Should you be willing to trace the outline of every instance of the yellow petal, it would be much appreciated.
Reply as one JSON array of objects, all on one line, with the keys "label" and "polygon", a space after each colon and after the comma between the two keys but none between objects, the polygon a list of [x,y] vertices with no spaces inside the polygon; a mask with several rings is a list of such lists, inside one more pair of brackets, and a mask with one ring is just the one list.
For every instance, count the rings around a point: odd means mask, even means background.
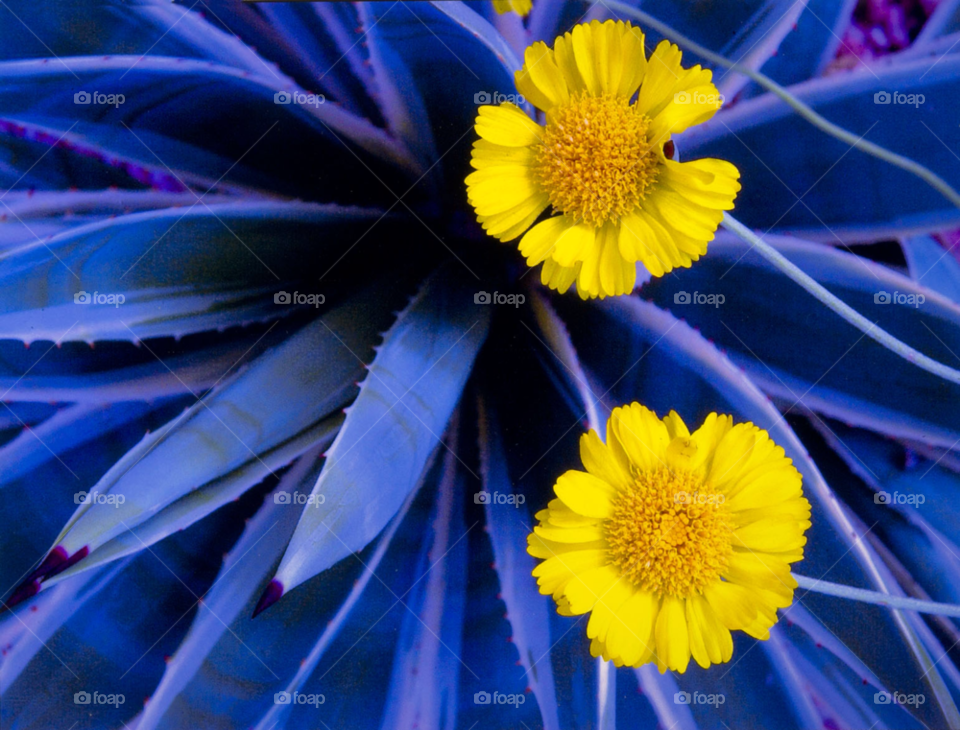
[{"label": "yellow petal", "polygon": [[656,622],[656,647],[658,667],[662,673],[667,668],[681,673],[685,673],[691,655],[688,630],[683,600],[674,596],[665,596],[663,600]]},{"label": "yellow petal", "polygon": [[614,425],[614,432],[632,464],[643,471],[651,471],[663,465],[664,454],[669,441],[666,427],[654,412],[639,404],[635,403],[614,410],[610,418]]},{"label": "yellow petal", "polygon": [[603,443],[596,431],[591,430],[580,438],[580,454],[582,463],[587,471],[617,489],[624,489],[633,482],[629,474],[629,463],[622,451],[615,451]]},{"label": "yellow petal", "polygon": [[571,470],[560,476],[554,488],[558,497],[576,513],[589,517],[605,519],[611,516],[613,511],[613,501],[617,494],[615,488],[602,480],[588,473],[575,470]]},{"label": "yellow petal", "polygon": [[509,147],[524,147],[539,143],[543,133],[543,128],[529,117],[517,106],[508,102],[496,106],[487,105],[479,107],[479,115],[476,120],[476,130],[480,137],[490,142]]},{"label": "yellow petal", "polygon": [[519,244],[519,251],[527,260],[528,267],[542,262],[550,256],[556,244],[557,239],[570,227],[570,222],[563,216],[556,216],[547,219],[537,224],[524,235]]}]

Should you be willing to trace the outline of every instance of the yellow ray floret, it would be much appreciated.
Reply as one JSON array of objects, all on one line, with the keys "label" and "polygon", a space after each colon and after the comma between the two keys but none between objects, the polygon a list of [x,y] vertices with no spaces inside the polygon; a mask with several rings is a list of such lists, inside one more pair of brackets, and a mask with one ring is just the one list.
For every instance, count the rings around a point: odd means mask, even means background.
[{"label": "yellow ray floret", "polygon": [[[515,74],[518,93],[544,113],[545,125],[538,124],[513,103],[480,107],[471,162],[476,171],[466,177],[467,197],[485,231],[504,242],[521,237],[518,248],[530,267],[542,264],[542,283],[563,292],[576,282],[579,296],[587,298],[631,293],[639,261],[656,277],[691,264],[703,254],[740,188],[738,170],[728,162],[711,158],[679,163],[670,153],[671,136],[710,119],[722,104],[709,70],[682,67],[680,49],[664,40],[647,59],[642,31],[628,23],[592,21],[556,39],[553,49],[539,41],[526,49],[523,67]],[[536,222],[549,208],[550,216]]]},{"label": "yellow ray floret", "polygon": [[587,630],[592,653],[623,667],[655,662],[660,670],[686,671],[691,656],[702,667],[731,660],[733,648],[731,630],[740,630],[758,639],[767,639],[778,609],[791,605],[796,584],[789,565],[802,559],[806,528],[810,527],[810,505],[803,496],[801,475],[765,431],[750,423],[734,424],[730,416],[711,414],[693,434],[674,411],[662,419],[637,402],[615,409],[607,423],[606,442],[593,430],[581,437],[581,460],[586,471],[572,470],[560,476],[554,487],[556,498],[536,515],[538,522],[529,538],[528,552],[543,561],[532,571],[543,594],[553,596],[562,615],[590,614]]},{"label": "yellow ray floret", "polygon": [[521,16],[526,16],[532,8],[532,0],[493,0],[493,6],[497,13],[502,14],[512,11]]}]

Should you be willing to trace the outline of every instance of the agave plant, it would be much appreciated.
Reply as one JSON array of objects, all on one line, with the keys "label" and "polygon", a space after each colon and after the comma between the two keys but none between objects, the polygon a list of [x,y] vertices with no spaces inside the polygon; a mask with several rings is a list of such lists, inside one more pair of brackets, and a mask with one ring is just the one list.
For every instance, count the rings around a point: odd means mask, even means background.
[{"label": "agave plant", "polygon": [[[0,728],[627,728],[959,728],[960,528],[955,512],[960,437],[960,263],[949,245],[960,225],[960,2],[888,5],[829,0],[565,2],[503,3],[170,3],[0,2],[0,426],[0,590]],[[705,442],[683,424],[752,423],[794,489],[786,599],[765,626],[733,633],[731,642],[665,655],[605,651],[574,594],[545,590],[535,535],[556,520],[592,525],[610,509],[589,477],[600,449],[617,449],[603,424],[634,402],[637,418],[663,416],[664,458],[691,465]],[[521,71],[537,41],[549,47],[590,21],[628,21],[645,33],[643,63],[661,46],[726,99],[684,132],[657,140],[658,165],[717,160],[741,176],[732,217],[732,182],[709,216],[712,228],[669,268],[637,254],[620,262],[615,286],[587,276],[589,257],[539,258],[491,236],[514,240],[559,197],[506,227],[476,194],[477,137],[503,97],[530,123],[552,123]]]}]

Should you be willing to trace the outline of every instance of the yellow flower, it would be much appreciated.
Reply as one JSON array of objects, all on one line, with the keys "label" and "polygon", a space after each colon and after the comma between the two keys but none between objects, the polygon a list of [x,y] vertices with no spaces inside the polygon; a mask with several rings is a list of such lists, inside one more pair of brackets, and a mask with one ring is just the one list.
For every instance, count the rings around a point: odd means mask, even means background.
[{"label": "yellow flower", "polygon": [[[709,70],[682,68],[680,49],[664,40],[647,60],[642,32],[628,23],[592,21],[556,39],[553,50],[540,41],[526,49],[524,66],[516,74],[517,92],[546,114],[543,127],[512,103],[480,107],[472,156],[474,171],[466,178],[468,198],[486,232],[505,242],[524,234],[518,247],[530,267],[543,263],[542,282],[564,293],[575,280],[581,298],[631,293],[636,279],[636,262],[640,260],[653,275],[661,276],[677,267],[687,267],[705,253],[725,210],[730,210],[740,186],[738,169],[724,160],[706,159],[681,163],[673,160],[671,135],[712,118],[722,103]],[[533,225],[548,206],[556,215]]]},{"label": "yellow flower", "polygon": [[497,13],[502,14],[506,13],[512,10],[521,16],[526,16],[530,11],[532,7],[532,0],[493,0],[493,6]]},{"label": "yellow flower", "polygon": [[557,498],[535,516],[540,521],[529,538],[528,552],[543,561],[534,570],[542,594],[553,595],[561,615],[591,614],[587,629],[592,654],[624,667],[656,662],[660,670],[685,671],[691,655],[701,667],[730,660],[733,648],[730,630],[741,630],[758,639],[767,639],[778,609],[791,605],[796,584],[789,565],[802,559],[811,508],[801,491],[801,475],[765,431],[748,422],[734,425],[731,416],[711,414],[693,435],[674,411],[660,421],[651,410],[635,403],[615,409],[607,424],[606,444],[594,430],[581,437],[580,453],[586,471],[569,470],[558,479],[554,488]]}]

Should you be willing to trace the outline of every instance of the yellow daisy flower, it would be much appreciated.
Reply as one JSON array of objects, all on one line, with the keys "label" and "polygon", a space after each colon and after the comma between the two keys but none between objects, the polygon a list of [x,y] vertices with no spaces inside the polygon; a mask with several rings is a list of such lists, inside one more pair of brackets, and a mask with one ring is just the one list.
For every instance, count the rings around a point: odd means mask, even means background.
[{"label": "yellow daisy flower", "polygon": [[[681,67],[681,50],[664,40],[647,60],[642,31],[626,22],[592,21],[556,39],[553,50],[540,41],[526,48],[525,63],[515,78],[518,93],[546,114],[543,127],[512,103],[480,107],[472,156],[474,171],[466,179],[468,199],[486,232],[505,242],[524,234],[518,247],[530,267],[543,263],[542,282],[564,293],[575,280],[581,298],[631,293],[635,284],[637,260],[656,276],[690,264],[706,252],[725,211],[731,209],[740,186],[738,169],[724,160],[706,159],[681,163],[673,159],[672,135],[712,118],[722,103],[709,70]],[[548,206],[556,215],[533,225]]]},{"label": "yellow daisy flower", "polygon": [[493,0],[493,6],[497,13],[502,14],[506,13],[512,10],[522,17],[527,15],[530,11],[532,7],[532,0]]},{"label": "yellow daisy flower", "polygon": [[592,653],[623,667],[656,662],[660,670],[686,671],[691,655],[701,667],[730,660],[733,649],[731,630],[741,630],[758,639],[767,639],[778,609],[791,605],[796,584],[789,565],[803,558],[804,532],[810,525],[810,503],[802,496],[801,475],[766,432],[749,422],[734,425],[730,416],[711,413],[693,435],[674,411],[661,420],[650,410],[636,403],[614,409],[608,422],[606,444],[593,430],[581,437],[580,450],[585,471],[570,470],[559,478],[554,488],[557,498],[535,516],[540,521],[529,538],[528,552],[543,561],[533,571],[543,594],[553,595],[561,615],[591,614],[587,627]]}]

